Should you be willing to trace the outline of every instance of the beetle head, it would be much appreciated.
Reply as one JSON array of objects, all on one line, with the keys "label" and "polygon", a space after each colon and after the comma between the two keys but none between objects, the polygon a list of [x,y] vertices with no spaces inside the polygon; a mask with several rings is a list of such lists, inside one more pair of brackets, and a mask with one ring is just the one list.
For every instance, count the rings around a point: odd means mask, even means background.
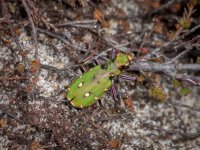
[{"label": "beetle head", "polygon": [[117,53],[115,58],[114,61],[115,65],[119,68],[125,67],[129,67],[132,60],[133,60],[134,56],[132,53],[118,52],[120,53]]}]

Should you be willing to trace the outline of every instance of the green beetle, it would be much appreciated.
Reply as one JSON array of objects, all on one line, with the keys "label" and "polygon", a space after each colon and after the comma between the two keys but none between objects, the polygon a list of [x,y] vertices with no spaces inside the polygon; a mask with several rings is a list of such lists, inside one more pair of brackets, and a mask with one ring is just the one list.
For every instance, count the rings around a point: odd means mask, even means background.
[{"label": "green beetle", "polygon": [[106,63],[105,68],[100,65],[98,65],[94,67],[80,76],[71,83],[68,89],[67,98],[70,102],[72,106],[79,108],[82,108],[87,107],[93,104],[101,98],[104,94],[112,85],[112,77],[120,75],[122,71],[122,67],[129,67],[130,64],[133,59],[133,54],[131,53],[118,52],[116,55],[114,60],[112,62],[111,60]]}]

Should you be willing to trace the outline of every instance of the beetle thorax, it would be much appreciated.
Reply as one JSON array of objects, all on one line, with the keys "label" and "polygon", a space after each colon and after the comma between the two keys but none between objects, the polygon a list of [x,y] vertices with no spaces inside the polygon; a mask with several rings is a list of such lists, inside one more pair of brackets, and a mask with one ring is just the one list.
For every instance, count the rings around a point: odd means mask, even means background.
[{"label": "beetle thorax", "polygon": [[109,71],[110,76],[116,76],[120,74],[121,73],[121,69],[120,71],[119,69],[115,64],[115,63],[111,61],[111,62],[108,63],[107,68],[108,73]]}]

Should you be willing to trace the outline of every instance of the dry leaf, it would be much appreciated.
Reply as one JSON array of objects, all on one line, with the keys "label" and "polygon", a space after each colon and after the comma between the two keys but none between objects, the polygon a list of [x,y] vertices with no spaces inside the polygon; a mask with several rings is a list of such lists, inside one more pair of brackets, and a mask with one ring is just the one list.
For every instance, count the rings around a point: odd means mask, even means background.
[{"label": "dry leaf", "polygon": [[24,90],[25,92],[30,93],[31,92],[33,87],[31,86],[26,86]]},{"label": "dry leaf", "polygon": [[34,60],[30,62],[30,70],[32,73],[36,73],[40,68],[40,64],[41,66],[40,61],[36,60]]},{"label": "dry leaf", "polygon": [[104,16],[100,10],[96,9],[95,9],[93,13],[93,17],[97,20],[101,22],[101,21],[104,17]]},{"label": "dry leaf", "polygon": [[7,124],[7,119],[6,118],[2,118],[0,121],[0,126],[1,128],[5,128]]},{"label": "dry leaf", "polygon": [[156,24],[154,27],[154,29],[153,29],[155,33],[159,33],[162,34],[163,32],[163,24],[161,22],[160,24]]},{"label": "dry leaf", "polygon": [[172,40],[175,34],[174,32],[170,31],[168,32],[167,33],[167,37],[170,39],[168,40]]},{"label": "dry leaf", "polygon": [[22,31],[20,28],[16,28],[18,29],[15,29],[15,33],[18,35],[19,35],[23,32]]},{"label": "dry leaf", "polygon": [[109,22],[105,20],[103,13],[98,9],[95,9],[93,13],[93,17],[101,23],[103,27],[104,27],[108,28],[109,26]]},{"label": "dry leaf", "polygon": [[39,150],[37,149],[41,147],[40,142],[41,141],[34,141],[31,145],[31,150]]},{"label": "dry leaf", "polygon": [[149,49],[147,48],[143,47],[140,49],[140,53],[143,55],[147,54],[148,52],[149,54]]},{"label": "dry leaf", "polygon": [[131,98],[130,97],[124,100],[125,105],[129,110],[133,110],[133,102]]},{"label": "dry leaf", "polygon": [[19,63],[16,67],[16,69],[15,67],[16,71],[20,72],[18,73],[23,73],[25,69],[25,65],[23,63]]},{"label": "dry leaf", "polygon": [[178,4],[175,4],[170,7],[170,11],[174,13],[178,13],[179,12],[181,8],[181,4],[180,3],[176,3]]},{"label": "dry leaf", "polygon": [[154,1],[155,2],[151,2],[151,7],[154,9],[156,9],[160,7],[160,2]]},{"label": "dry leaf", "polygon": [[111,140],[109,143],[109,145],[113,148],[119,148],[121,145],[122,144],[121,141],[117,140]]},{"label": "dry leaf", "polygon": [[143,83],[145,81],[145,77],[143,75],[139,75],[138,77],[137,75],[137,81]]},{"label": "dry leaf", "polygon": [[[118,24],[119,24],[120,27],[124,29],[123,30],[125,33],[129,31],[130,29],[129,22],[127,20],[121,19],[120,19]],[[125,12],[121,9],[118,9],[117,16],[119,17],[123,17],[127,16]]]},{"label": "dry leaf", "polygon": [[34,77],[32,80],[33,85],[36,85],[39,80],[39,78],[38,77]]}]

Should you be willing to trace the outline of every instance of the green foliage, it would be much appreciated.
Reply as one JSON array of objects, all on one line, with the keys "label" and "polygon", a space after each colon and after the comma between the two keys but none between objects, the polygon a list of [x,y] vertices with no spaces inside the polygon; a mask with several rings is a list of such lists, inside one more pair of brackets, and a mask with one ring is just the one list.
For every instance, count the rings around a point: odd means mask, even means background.
[{"label": "green foliage", "polygon": [[191,92],[191,90],[189,88],[185,87],[181,87],[180,92],[182,94],[186,96],[190,94]]},{"label": "green foliage", "polygon": [[181,26],[185,29],[189,29],[191,26],[191,20],[185,18],[181,18],[179,22]]},{"label": "green foliage", "polygon": [[162,101],[166,100],[167,96],[167,95],[162,88],[158,87],[153,87],[149,89],[148,93],[150,97],[156,100]]},{"label": "green foliage", "polygon": [[177,80],[173,80],[171,81],[174,87],[176,88],[181,87],[181,82],[180,82]]},{"label": "green foliage", "polygon": [[196,63],[199,64],[200,64],[200,57],[197,57],[197,59]]},{"label": "green foliage", "polygon": [[175,88],[179,88],[180,89],[180,93],[183,95],[185,95],[185,96],[190,94],[191,92],[189,88],[183,86],[183,84],[177,80],[173,80],[171,81],[173,85]]}]

